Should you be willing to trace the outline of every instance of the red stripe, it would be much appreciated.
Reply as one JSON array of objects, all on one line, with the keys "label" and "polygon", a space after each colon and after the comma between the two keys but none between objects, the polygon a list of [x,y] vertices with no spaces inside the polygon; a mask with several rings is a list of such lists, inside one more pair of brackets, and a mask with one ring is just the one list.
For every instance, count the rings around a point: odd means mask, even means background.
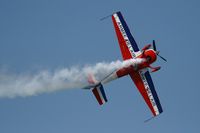
[{"label": "red stripe", "polygon": [[113,15],[112,18],[112,19],[116,33],[118,40],[122,55],[122,56],[124,60],[131,59],[132,57],[132,56],[127,46],[122,34],[118,26],[114,17]]},{"label": "red stripe", "polygon": [[92,91],[96,98],[99,104],[102,105],[103,103],[98,92],[97,88],[94,88]]},{"label": "red stripe", "polygon": [[154,110],[150,100],[147,93],[143,82],[139,73],[140,72],[131,72],[130,75],[135,84],[138,89],[140,93],[143,97],[146,103],[150,109],[154,116],[156,116],[156,114]]}]

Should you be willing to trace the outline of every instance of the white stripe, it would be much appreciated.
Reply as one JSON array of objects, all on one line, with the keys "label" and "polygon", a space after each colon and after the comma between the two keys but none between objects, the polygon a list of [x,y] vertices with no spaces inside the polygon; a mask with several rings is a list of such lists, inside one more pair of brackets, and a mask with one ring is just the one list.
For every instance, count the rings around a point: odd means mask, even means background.
[{"label": "white stripe", "polygon": [[104,98],[100,90],[100,86],[98,86],[97,89],[98,92],[101,100],[104,105],[105,102]]}]

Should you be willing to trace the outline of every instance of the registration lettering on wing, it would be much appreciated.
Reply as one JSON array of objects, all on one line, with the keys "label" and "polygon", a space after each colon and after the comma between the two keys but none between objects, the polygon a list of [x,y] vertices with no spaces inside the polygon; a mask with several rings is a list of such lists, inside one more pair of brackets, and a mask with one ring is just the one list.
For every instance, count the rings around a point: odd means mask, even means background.
[{"label": "registration lettering on wing", "polygon": [[132,57],[136,57],[136,54],[135,56],[134,51],[129,39],[123,26],[118,16],[116,15],[118,14],[114,14],[115,19],[119,28],[121,33],[128,48],[132,56]]},{"label": "registration lettering on wing", "polygon": [[154,110],[157,116],[159,114],[159,110],[158,109],[155,101],[152,93],[147,81],[144,74],[145,72],[146,71],[141,71],[140,73],[142,80],[144,84],[145,89],[149,98]]}]

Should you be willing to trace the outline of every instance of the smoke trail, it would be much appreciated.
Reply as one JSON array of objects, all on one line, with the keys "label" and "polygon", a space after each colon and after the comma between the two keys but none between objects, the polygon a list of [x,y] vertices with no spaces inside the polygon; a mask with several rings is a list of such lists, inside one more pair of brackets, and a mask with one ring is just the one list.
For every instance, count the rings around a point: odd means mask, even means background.
[{"label": "smoke trail", "polygon": [[57,70],[53,72],[45,70],[39,72],[35,74],[10,74],[1,72],[0,75],[0,97],[7,97],[12,98],[18,96],[24,97],[29,96],[37,95],[38,94],[52,92],[60,90],[78,88],[82,88],[87,85],[88,85],[87,80],[88,73],[89,74],[93,74],[98,81],[110,73],[119,68],[128,64],[128,62],[115,61],[115,62],[106,63],[106,62],[97,63],[96,65],[87,65],[83,67],[77,67],[65,68]]}]

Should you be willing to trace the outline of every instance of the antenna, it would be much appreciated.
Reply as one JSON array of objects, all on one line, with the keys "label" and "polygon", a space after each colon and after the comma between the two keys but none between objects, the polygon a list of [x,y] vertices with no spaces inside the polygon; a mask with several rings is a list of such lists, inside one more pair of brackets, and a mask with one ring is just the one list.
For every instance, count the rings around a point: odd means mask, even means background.
[{"label": "antenna", "polygon": [[146,123],[153,119],[154,118],[156,118],[154,116],[144,121],[144,123]]},{"label": "antenna", "polygon": [[100,19],[100,21],[102,21],[112,16],[113,15],[109,15],[107,16],[106,16]]}]

